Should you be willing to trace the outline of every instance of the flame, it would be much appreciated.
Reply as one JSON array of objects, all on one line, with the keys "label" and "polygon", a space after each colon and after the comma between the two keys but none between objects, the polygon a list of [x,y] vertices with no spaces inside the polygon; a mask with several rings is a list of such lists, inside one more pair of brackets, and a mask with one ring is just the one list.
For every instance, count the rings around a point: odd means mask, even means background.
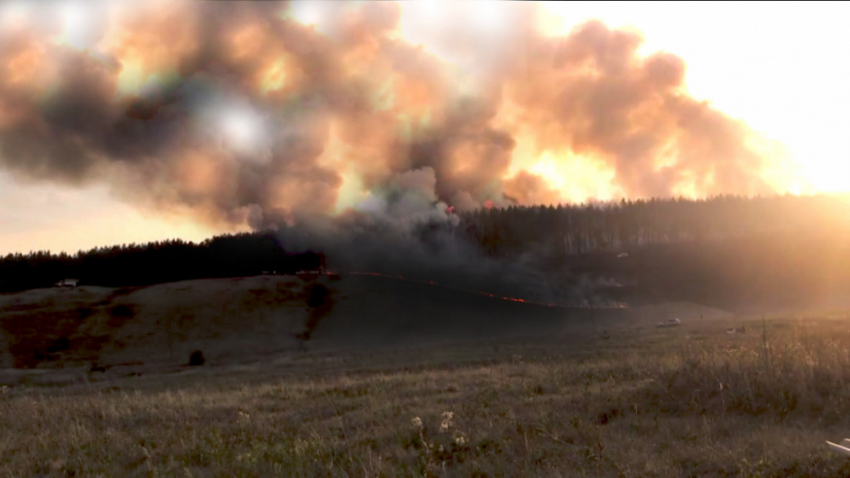
[{"label": "flame", "polygon": [[391,275],[373,272],[359,271],[348,271],[350,272],[339,273],[339,275],[380,277],[389,279],[400,280],[407,282],[436,286],[461,292],[469,293],[493,298],[510,302],[524,303],[548,307],[566,308],[599,309],[608,309],[615,308],[617,309],[628,308],[626,303],[614,301],[608,301],[608,303],[592,306],[586,301],[579,303],[562,303],[542,302],[519,298],[506,296],[502,296],[484,291],[463,288],[442,284],[429,280],[421,280],[406,278],[401,275]]},{"label": "flame", "polygon": [[615,170],[603,162],[567,151],[559,154],[547,151],[540,156],[536,163],[525,170],[531,173],[537,174],[545,178],[551,187],[558,191],[561,200],[565,202],[584,202],[590,199],[610,200],[622,193],[614,182],[616,174]]}]

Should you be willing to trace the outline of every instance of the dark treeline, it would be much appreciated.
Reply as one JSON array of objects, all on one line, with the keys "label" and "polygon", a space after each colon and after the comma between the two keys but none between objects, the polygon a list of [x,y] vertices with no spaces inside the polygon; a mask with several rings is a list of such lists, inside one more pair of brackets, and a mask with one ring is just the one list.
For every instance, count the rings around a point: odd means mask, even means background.
[{"label": "dark treeline", "polygon": [[610,279],[624,286],[607,291],[630,303],[684,300],[725,307],[822,305],[850,296],[850,201],[846,198],[830,196],[787,196],[750,198],[724,196],[705,200],[685,200],[681,199],[632,201],[591,205],[512,207],[504,209],[479,210],[464,214],[463,229],[488,255],[509,259],[525,255],[541,258],[538,262],[553,270],[567,270],[579,276]]},{"label": "dark treeline", "polygon": [[281,246],[272,232],[257,232],[218,236],[198,244],[177,240],[96,248],[71,255],[66,253],[52,254],[46,251],[12,254],[0,258],[0,293],[51,286],[64,278],[78,278],[82,284],[116,287],[121,286],[137,286],[191,279],[246,276],[259,274],[263,271],[276,271],[280,273],[293,273],[301,269],[317,268],[322,258],[317,253],[289,254]]},{"label": "dark treeline", "polygon": [[747,198],[736,196],[723,196],[702,200],[674,199],[656,199],[580,205],[538,206],[514,206],[506,208],[481,209],[463,214],[463,223],[468,235],[476,241],[485,252],[493,256],[508,257],[544,246],[567,255],[625,251],[652,245],[724,239],[766,234],[779,234],[785,231],[832,231],[850,224],[850,201],[830,196],[789,196]]}]

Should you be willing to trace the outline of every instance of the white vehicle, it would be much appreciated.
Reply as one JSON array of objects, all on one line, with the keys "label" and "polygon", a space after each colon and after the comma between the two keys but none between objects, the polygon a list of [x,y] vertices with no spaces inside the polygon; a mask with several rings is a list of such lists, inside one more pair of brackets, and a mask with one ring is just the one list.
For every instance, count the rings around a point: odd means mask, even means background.
[{"label": "white vehicle", "polygon": [[680,319],[676,318],[671,318],[673,319],[668,319],[667,321],[661,322],[658,323],[657,327],[673,327],[682,325]]}]

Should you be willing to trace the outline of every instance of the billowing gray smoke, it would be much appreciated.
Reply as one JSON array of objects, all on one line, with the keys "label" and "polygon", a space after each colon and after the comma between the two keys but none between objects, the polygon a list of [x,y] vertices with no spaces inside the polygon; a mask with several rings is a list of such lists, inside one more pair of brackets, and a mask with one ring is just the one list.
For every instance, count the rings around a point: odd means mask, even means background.
[{"label": "billowing gray smoke", "polygon": [[392,180],[379,196],[382,200],[364,204],[362,211],[349,211],[336,218],[318,217],[279,227],[277,233],[284,248],[292,252],[321,251],[325,256],[329,267],[336,272],[368,272],[402,277],[408,280],[433,282],[440,285],[545,303],[587,306],[611,305],[611,301],[597,294],[597,280],[573,276],[568,270],[552,271],[539,251],[532,251],[518,257],[503,259],[487,257],[465,232],[465,225],[456,214],[448,211],[444,203],[438,202],[433,190],[435,181],[433,170],[425,168],[401,174]]}]

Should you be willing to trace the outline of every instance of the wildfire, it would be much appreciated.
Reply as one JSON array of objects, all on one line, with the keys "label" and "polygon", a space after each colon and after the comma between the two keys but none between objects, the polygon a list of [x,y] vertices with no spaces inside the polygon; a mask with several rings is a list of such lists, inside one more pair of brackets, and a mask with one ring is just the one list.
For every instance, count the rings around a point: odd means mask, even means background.
[{"label": "wildfire", "polygon": [[[13,11],[0,5],[10,27],[0,32],[0,147],[16,154],[0,154],[0,165],[16,174],[77,184],[90,177],[123,185],[145,184],[128,197],[144,203],[190,208],[209,223],[261,227],[282,217],[340,216],[351,210],[382,214],[394,206],[403,219],[436,211],[446,215],[481,207],[670,195],[759,194],[790,190],[780,176],[791,174],[748,126],[687,95],[684,60],[668,53],[642,53],[643,38],[636,31],[612,29],[594,20],[553,37],[541,24],[541,7],[517,2],[363,2],[318,4],[313,2],[163,2],[144,3],[75,1],[61,7],[58,2],[23,4]],[[187,158],[217,158],[200,180],[185,174]]]},{"label": "wildfire", "polygon": [[628,308],[627,304],[621,302],[611,301],[609,303],[597,305],[590,305],[589,303],[575,304],[563,304],[548,302],[542,302],[506,296],[502,296],[484,291],[469,289],[448,285],[442,284],[429,280],[422,280],[406,278],[400,275],[391,275],[373,272],[357,271],[348,271],[339,275],[362,276],[368,276],[379,277],[427,285],[436,286],[461,292],[470,293],[493,298],[505,301],[530,304],[548,307],[567,308],[598,309],[619,309]]}]

